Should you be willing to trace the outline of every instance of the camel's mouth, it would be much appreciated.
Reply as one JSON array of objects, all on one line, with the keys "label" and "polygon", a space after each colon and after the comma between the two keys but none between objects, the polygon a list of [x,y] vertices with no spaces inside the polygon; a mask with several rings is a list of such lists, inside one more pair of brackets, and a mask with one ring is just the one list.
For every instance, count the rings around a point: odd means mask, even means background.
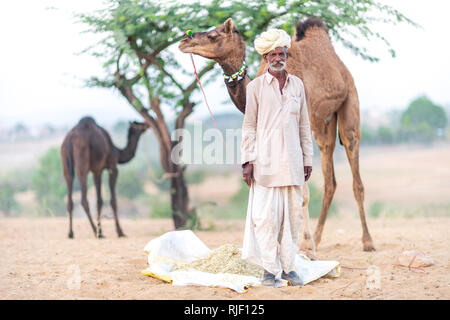
[{"label": "camel's mouth", "polygon": [[147,130],[150,126],[146,123],[134,121],[130,123],[131,127],[135,129],[144,131]]},{"label": "camel's mouth", "polygon": [[182,52],[187,53],[193,53],[193,46],[192,39],[186,36],[186,37],[181,40],[179,44],[179,48]]},{"label": "camel's mouth", "polygon": [[201,56],[208,59],[214,59],[215,56],[213,52],[211,52],[209,48],[202,43],[203,41],[200,39],[195,38],[195,39],[185,36],[184,38],[180,40],[179,46],[179,50],[185,53],[193,54]]}]

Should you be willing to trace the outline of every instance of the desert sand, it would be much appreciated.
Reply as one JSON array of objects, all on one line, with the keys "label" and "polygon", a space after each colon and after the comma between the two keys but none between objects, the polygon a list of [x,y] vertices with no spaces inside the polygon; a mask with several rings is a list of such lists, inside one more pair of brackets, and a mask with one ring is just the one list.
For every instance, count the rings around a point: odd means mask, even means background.
[{"label": "desert sand", "polygon": [[[102,226],[107,239],[95,239],[87,219],[75,219],[74,224],[75,240],[67,239],[68,219],[62,218],[5,218],[0,220],[0,296],[4,299],[163,299],[167,300],[228,299],[377,299],[450,299],[449,233],[450,217],[417,217],[413,218],[387,218],[369,219],[369,225],[377,252],[363,252],[361,242],[361,227],[358,218],[330,218],[327,222],[322,240],[317,255],[321,260],[338,260],[342,266],[341,277],[332,279],[321,278],[303,287],[285,287],[281,288],[255,287],[242,294],[223,288],[190,286],[178,287],[141,274],[141,270],[147,267],[146,255],[142,248],[152,239],[172,230],[172,220],[122,219],[122,225],[127,238],[117,238],[113,220],[104,218]],[[210,248],[214,249],[226,243],[242,246],[244,220],[216,221],[213,231],[195,231],[196,235]],[[405,250],[416,250],[434,259],[435,265],[421,269],[415,269],[397,265],[397,257]],[[318,221],[312,220],[313,226]]]},{"label": "desert sand", "polygon": [[[0,298],[5,299],[161,299],[170,300],[193,299],[375,299],[450,299],[450,210],[450,145],[442,144],[434,147],[400,146],[367,148],[361,151],[361,173],[365,188],[365,205],[369,227],[377,252],[362,252],[361,227],[356,203],[353,196],[351,172],[342,148],[338,147],[335,155],[337,188],[334,200],[338,204],[339,212],[337,216],[331,215],[327,220],[317,255],[320,260],[338,260],[342,266],[341,277],[333,279],[322,278],[303,287],[288,287],[278,288],[256,287],[243,294],[224,288],[202,287],[178,287],[141,274],[141,270],[147,268],[147,258],[143,248],[151,240],[173,229],[172,220],[126,219],[128,209],[123,199],[119,201],[121,223],[127,238],[117,238],[109,207],[103,211],[103,228],[106,239],[96,239],[84,214],[79,207],[79,198],[75,197],[75,206],[81,212],[74,221],[75,240],[68,239],[68,218],[0,218]],[[205,226],[213,226],[211,231],[195,231],[196,235],[212,250],[226,243],[242,246],[245,220],[221,220],[212,212],[201,222]],[[240,187],[240,176],[237,172],[227,176],[214,176],[206,179],[202,184],[189,186],[189,190],[192,206],[211,199],[223,206]],[[416,250],[433,259],[436,264],[420,269],[399,266],[397,259],[404,250]],[[312,181],[321,189],[323,184],[319,160],[315,159]],[[370,207],[377,201],[382,203],[385,209],[376,217],[370,214]],[[95,197],[89,199],[94,213]],[[318,219],[311,219],[313,231]],[[202,213],[210,210],[206,207]],[[147,192],[155,192],[153,188]]]}]

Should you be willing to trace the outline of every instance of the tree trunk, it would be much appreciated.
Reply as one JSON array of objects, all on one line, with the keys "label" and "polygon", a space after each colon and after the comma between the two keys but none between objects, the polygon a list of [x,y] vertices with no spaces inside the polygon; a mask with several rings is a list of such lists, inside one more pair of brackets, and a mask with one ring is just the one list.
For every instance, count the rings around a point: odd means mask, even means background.
[{"label": "tree trunk", "polygon": [[174,223],[175,229],[180,229],[186,226],[190,217],[189,208],[189,199],[187,186],[184,177],[182,168],[178,165],[172,164],[173,172],[177,174],[171,178],[171,201],[172,215]]},{"label": "tree trunk", "polygon": [[[173,163],[171,156],[171,152],[173,148],[178,142],[176,141],[170,141],[170,137],[167,133],[164,140],[164,131],[161,130],[161,123],[150,123],[147,118],[146,121],[153,125],[154,131],[159,142],[160,148],[160,162],[163,169],[166,173],[165,175],[171,179],[171,183],[170,191],[172,215],[174,223],[175,229],[179,229],[185,227],[190,218],[188,189],[184,177],[184,172],[183,167]],[[165,142],[169,140],[169,144]]]}]

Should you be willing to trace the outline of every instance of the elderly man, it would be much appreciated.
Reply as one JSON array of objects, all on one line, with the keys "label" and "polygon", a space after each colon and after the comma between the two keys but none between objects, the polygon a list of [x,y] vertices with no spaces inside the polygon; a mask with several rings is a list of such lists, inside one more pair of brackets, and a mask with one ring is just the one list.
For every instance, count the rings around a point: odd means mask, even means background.
[{"label": "elderly man", "polygon": [[286,71],[287,50],[291,43],[290,36],[283,30],[273,29],[263,33],[254,42],[257,52],[262,55],[269,67],[268,71],[248,84],[246,90],[246,107],[242,128],[241,161],[243,168],[243,178],[250,188],[243,248],[243,258],[265,269],[262,285],[274,286],[281,271],[281,278],[286,280],[292,285],[304,285],[295,269],[295,257],[298,249],[297,243],[301,222],[302,194],[301,190],[303,183],[309,179],[312,171],[313,148],[304,86],[302,80]]}]

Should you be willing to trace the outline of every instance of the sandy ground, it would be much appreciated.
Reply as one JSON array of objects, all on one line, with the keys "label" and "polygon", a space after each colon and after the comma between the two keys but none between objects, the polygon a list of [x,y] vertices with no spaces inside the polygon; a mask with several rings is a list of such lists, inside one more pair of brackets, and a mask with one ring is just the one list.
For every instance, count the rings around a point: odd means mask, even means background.
[{"label": "sandy ground", "polygon": [[[337,217],[330,217],[326,224],[317,256],[322,260],[338,260],[342,265],[341,277],[334,279],[320,279],[303,287],[268,288],[262,287],[253,288],[243,295],[229,289],[204,287],[177,287],[140,274],[148,265],[143,248],[152,239],[172,230],[172,220],[121,219],[122,226],[128,237],[117,239],[112,219],[103,218],[103,229],[107,239],[96,240],[84,215],[74,221],[75,240],[67,240],[68,224],[67,218],[0,218],[0,298],[6,299],[248,299],[450,299],[450,211],[450,144],[442,144],[432,148],[401,146],[367,148],[361,151],[360,164],[362,177],[365,187],[365,205],[369,226],[377,251],[369,253],[361,251],[361,227],[353,194],[351,172],[342,148],[336,147],[335,162],[337,186],[335,197],[339,212]],[[217,176],[206,179],[203,184],[189,186],[192,205],[213,199],[221,206],[240,188],[239,172],[226,176]],[[226,243],[241,246],[244,230],[244,221],[222,221],[214,219],[214,229],[210,231],[198,231],[197,234],[212,250]],[[397,259],[404,249],[420,251],[435,260],[435,264],[422,270],[398,266]],[[388,208],[400,209],[393,215],[382,212],[379,218],[371,217],[369,207],[378,200]],[[323,183],[319,160],[315,159],[312,181],[321,188]],[[0,157],[0,168],[15,161],[8,157]],[[129,209],[122,200],[119,205],[122,218]],[[104,217],[109,216],[109,208],[105,208]],[[22,194],[27,198],[32,198],[32,194]],[[312,229],[318,220],[312,220]],[[91,199],[91,206],[95,205],[95,199]],[[425,215],[424,208],[430,211]],[[411,213],[412,219],[405,213]]]},{"label": "sandy ground", "polygon": [[[0,220],[0,295],[2,299],[202,299],[404,299],[450,299],[449,233],[450,217],[430,218],[390,218],[369,219],[369,225],[377,251],[369,253],[362,251],[360,221],[353,218],[330,218],[327,222],[318,255],[321,260],[339,260],[342,266],[341,277],[333,279],[320,279],[302,287],[288,287],[280,288],[256,287],[243,294],[239,294],[229,289],[208,287],[177,287],[139,273],[148,266],[143,248],[148,241],[172,229],[172,220],[122,220],[122,226],[128,237],[117,239],[112,219],[104,219],[103,226],[106,239],[95,239],[86,219],[78,219],[74,221],[75,240],[67,239],[68,222],[65,218],[41,219],[12,218]],[[195,233],[213,250],[226,242],[241,246],[245,221],[217,221],[213,231],[200,231]],[[420,270],[397,266],[397,258],[403,250],[417,250],[436,260],[435,265]]]}]

